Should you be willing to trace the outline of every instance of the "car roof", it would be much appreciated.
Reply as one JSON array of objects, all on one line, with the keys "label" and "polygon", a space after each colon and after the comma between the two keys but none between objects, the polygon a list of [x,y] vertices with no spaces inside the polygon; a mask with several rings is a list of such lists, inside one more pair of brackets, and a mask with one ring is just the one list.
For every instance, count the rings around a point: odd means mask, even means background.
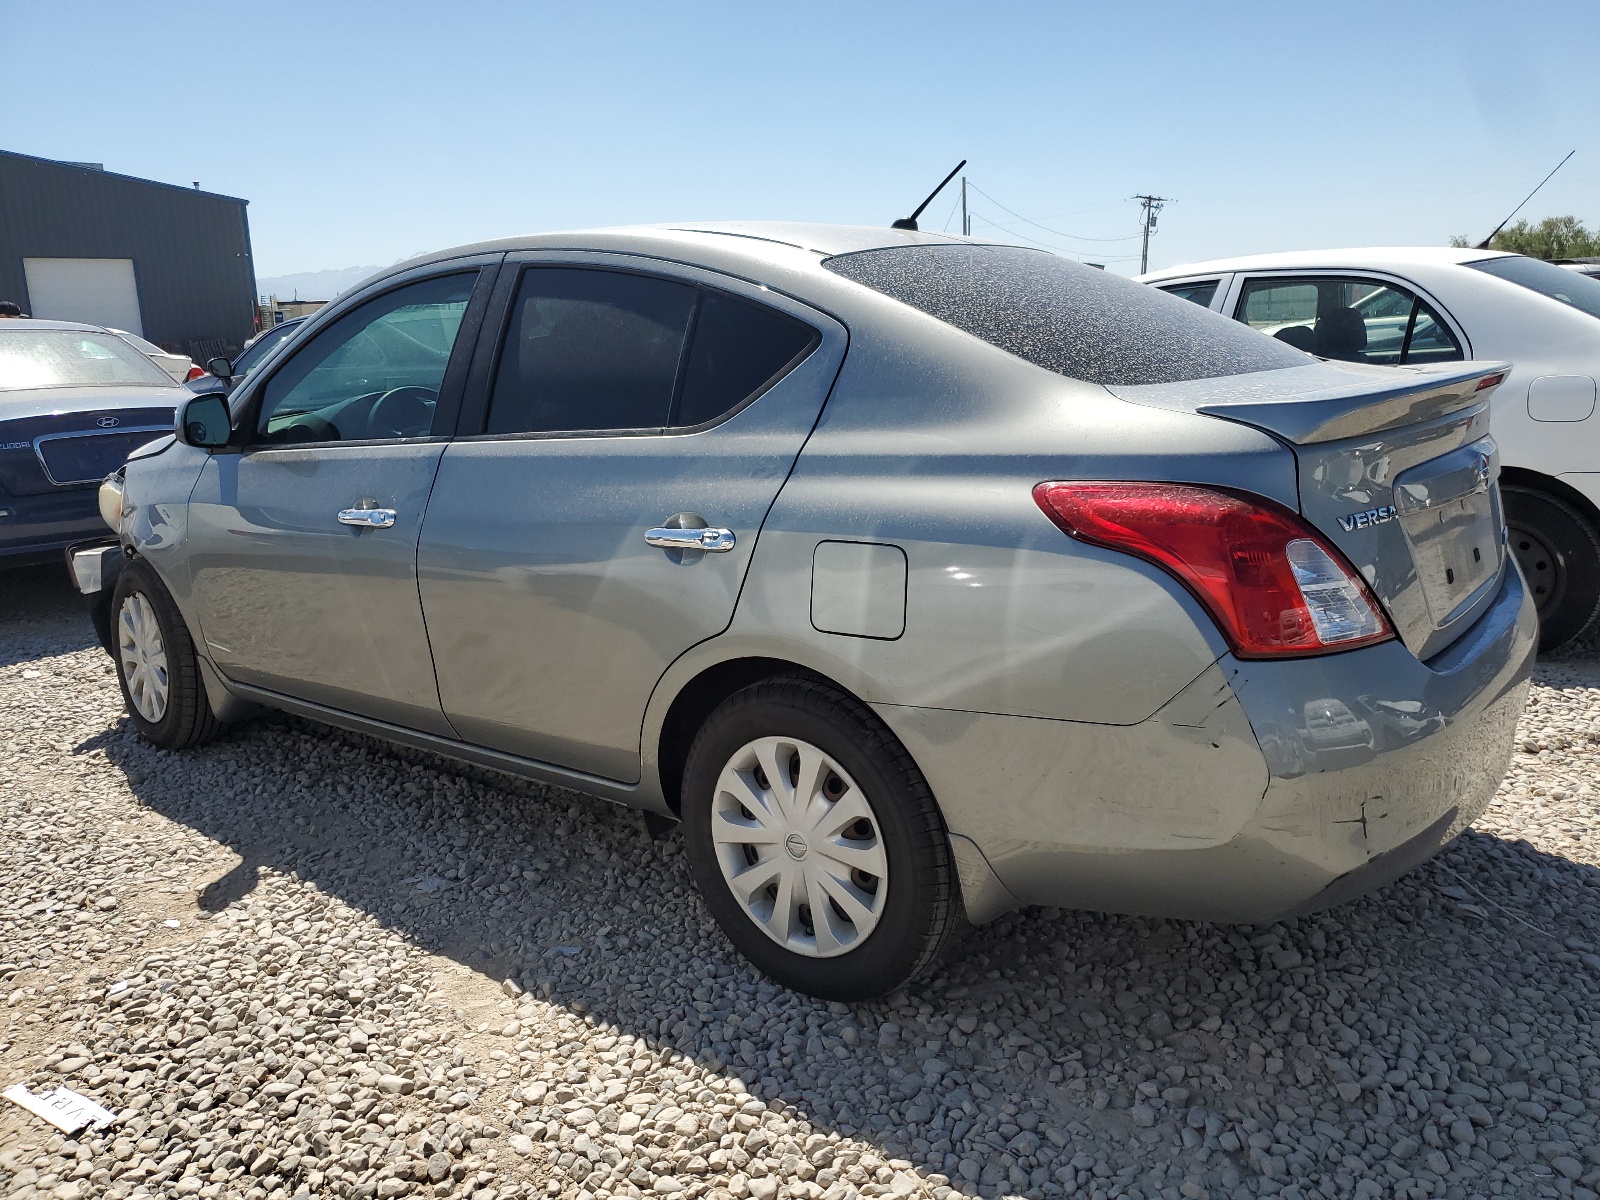
[{"label": "car roof", "polygon": [[1211,260],[1161,269],[1136,277],[1145,282],[1207,274],[1257,270],[1312,269],[1380,269],[1409,265],[1449,266],[1482,261],[1490,258],[1518,256],[1504,252],[1462,247],[1372,247],[1293,251]]},{"label": "car roof", "polygon": [[[107,328],[86,323],[28,317],[19,319],[15,318],[10,319],[26,323],[26,327],[107,333],[112,331]],[[0,329],[8,328],[5,319],[0,319]]]},{"label": "car roof", "polygon": [[793,268],[803,258],[818,264],[823,258],[864,250],[902,246],[992,243],[950,234],[901,230],[885,227],[795,222],[731,221],[683,221],[666,223],[570,230],[508,237],[450,248],[396,264],[349,290],[356,291],[381,278],[457,258],[481,254],[544,249],[572,249],[655,255],[713,268],[725,268],[736,263],[751,267],[762,262]]}]

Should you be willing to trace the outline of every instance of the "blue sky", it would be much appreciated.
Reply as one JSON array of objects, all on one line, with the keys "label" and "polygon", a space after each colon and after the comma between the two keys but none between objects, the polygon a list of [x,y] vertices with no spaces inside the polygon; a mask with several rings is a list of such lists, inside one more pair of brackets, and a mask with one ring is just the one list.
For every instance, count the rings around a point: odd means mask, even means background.
[{"label": "blue sky", "polygon": [[[1282,3],[960,4],[563,4],[368,2],[143,5],[0,0],[0,73],[6,97],[0,149],[105,164],[108,169],[248,197],[258,276],[390,262],[416,252],[518,232],[653,220],[768,218],[885,224],[910,209],[960,157],[977,187],[975,233],[1029,238],[1130,273],[1138,241],[1084,241],[1136,234],[1138,191],[1172,196],[1151,247],[1151,267],[1237,253],[1352,244],[1442,244],[1455,232],[1481,237],[1571,148],[1579,151],[1526,214],[1569,213],[1600,224],[1600,121],[1594,116],[1592,47],[1600,43],[1600,6],[1595,0],[1304,5]],[[947,193],[923,217],[924,228],[942,227],[955,197]]]}]

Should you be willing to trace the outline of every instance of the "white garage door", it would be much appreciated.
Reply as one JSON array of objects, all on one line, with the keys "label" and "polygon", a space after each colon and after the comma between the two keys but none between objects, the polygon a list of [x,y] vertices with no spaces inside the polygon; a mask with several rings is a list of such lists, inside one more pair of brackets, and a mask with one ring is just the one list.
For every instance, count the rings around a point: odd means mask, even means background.
[{"label": "white garage door", "polygon": [[121,329],[143,335],[133,262],[126,259],[60,258],[25,258],[24,265],[31,315],[38,318],[79,321]]}]

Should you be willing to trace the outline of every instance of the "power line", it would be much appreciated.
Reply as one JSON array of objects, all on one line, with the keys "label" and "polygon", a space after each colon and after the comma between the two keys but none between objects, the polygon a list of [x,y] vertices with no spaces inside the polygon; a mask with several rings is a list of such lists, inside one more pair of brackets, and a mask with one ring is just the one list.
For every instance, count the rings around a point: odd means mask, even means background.
[{"label": "power line", "polygon": [[1141,235],[1137,234],[1115,237],[1092,237],[1068,233],[1043,225],[1012,210],[976,185],[969,182],[968,186],[1012,216],[1028,224],[1057,236],[1079,241],[1108,242],[1130,241],[1136,239]]},{"label": "power line", "polygon": [[[1076,249],[1046,242],[1015,230],[983,214],[973,208],[969,213],[973,220],[982,221],[1032,246],[1058,252],[1077,255],[1085,251]],[[1132,261],[1138,257],[1137,255],[1105,256],[1105,261]]]}]

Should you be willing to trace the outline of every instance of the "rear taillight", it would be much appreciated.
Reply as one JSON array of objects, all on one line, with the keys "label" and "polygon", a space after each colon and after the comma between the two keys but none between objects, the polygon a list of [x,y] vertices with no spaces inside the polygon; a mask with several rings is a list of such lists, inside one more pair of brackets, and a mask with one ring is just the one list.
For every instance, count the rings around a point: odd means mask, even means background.
[{"label": "rear taillight", "polygon": [[1255,658],[1305,655],[1352,648],[1393,638],[1395,633],[1362,579],[1335,548],[1291,512],[1265,499],[1191,485],[1123,482],[1044,482],[1032,492],[1041,510],[1067,534],[1089,543],[1136,555],[1165,569],[1183,583],[1209,611],[1238,656]]},{"label": "rear taillight", "polygon": [[200,378],[207,374],[206,370],[202,367],[198,365],[192,365],[186,374],[185,379],[186,382]]}]

